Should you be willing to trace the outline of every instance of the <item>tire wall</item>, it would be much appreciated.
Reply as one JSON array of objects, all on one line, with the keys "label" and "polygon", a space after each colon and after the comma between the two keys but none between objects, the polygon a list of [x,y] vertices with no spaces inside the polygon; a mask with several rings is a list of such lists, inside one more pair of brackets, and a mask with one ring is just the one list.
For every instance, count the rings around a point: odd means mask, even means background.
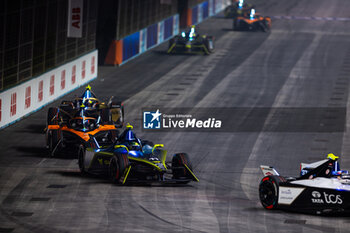
[{"label": "tire wall", "polygon": [[20,84],[1,93],[0,94],[0,129],[5,127],[40,109],[51,102],[64,95],[89,82],[97,77],[97,49],[72,61],[51,70],[39,76],[33,78],[26,82]]}]

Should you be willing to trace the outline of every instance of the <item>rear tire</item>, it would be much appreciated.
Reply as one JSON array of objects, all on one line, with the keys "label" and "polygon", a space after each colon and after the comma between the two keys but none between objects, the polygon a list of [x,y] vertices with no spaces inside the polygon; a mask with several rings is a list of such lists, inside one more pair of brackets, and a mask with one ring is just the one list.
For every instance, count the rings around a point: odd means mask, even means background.
[{"label": "rear tire", "polygon": [[[191,175],[187,169],[186,170],[185,164],[192,172],[192,165],[189,159],[189,156],[185,153],[178,153],[180,154],[175,154],[172,159],[172,165],[173,171],[172,171],[174,180],[175,179],[192,179]],[[190,181],[187,181],[183,183],[187,183]]]},{"label": "rear tire", "polygon": [[233,22],[233,28],[232,26],[233,30],[234,31],[238,31],[238,20],[234,19]]},{"label": "rear tire", "polygon": [[49,108],[47,118],[47,125],[58,125],[58,108],[51,108],[53,107]]},{"label": "rear tire", "polygon": [[115,121],[114,121],[113,116],[113,112],[112,110],[110,114],[112,115],[111,117],[111,121],[113,121],[113,122],[117,128],[122,128],[124,123],[124,107],[121,102],[112,102],[111,108],[113,109],[114,108],[119,108],[120,110],[120,114],[119,118]]},{"label": "rear tire", "polygon": [[84,175],[86,174],[85,161],[85,151],[86,151],[84,146],[83,145],[79,145],[78,152],[78,163],[80,171],[81,174]]},{"label": "rear tire", "polygon": [[54,157],[55,153],[55,151],[54,151],[57,146],[57,145],[59,142],[59,131],[57,130],[48,130],[47,135],[47,142],[50,156],[53,157]]},{"label": "rear tire", "polygon": [[111,159],[110,161],[109,168],[109,177],[112,183],[119,184],[123,184],[123,182],[124,174],[126,170],[130,165],[127,154],[116,153]]},{"label": "rear tire", "polygon": [[174,47],[170,52],[169,50],[174,43],[175,43],[175,39],[173,38],[169,40],[169,43],[167,52],[169,53],[173,53],[174,51]]},{"label": "rear tire", "polygon": [[204,44],[207,49],[209,53],[207,53],[208,56],[211,52],[212,54],[214,50],[214,43],[212,39],[213,38],[207,38],[204,40]]},{"label": "rear tire", "polygon": [[108,108],[103,108],[105,109],[101,109],[100,115],[102,124],[104,125],[105,124],[109,124],[110,122],[110,109]]},{"label": "rear tire", "polygon": [[259,187],[259,196],[261,203],[265,209],[275,209],[278,207],[278,203],[279,187],[280,177],[278,176],[265,176],[261,181]]}]

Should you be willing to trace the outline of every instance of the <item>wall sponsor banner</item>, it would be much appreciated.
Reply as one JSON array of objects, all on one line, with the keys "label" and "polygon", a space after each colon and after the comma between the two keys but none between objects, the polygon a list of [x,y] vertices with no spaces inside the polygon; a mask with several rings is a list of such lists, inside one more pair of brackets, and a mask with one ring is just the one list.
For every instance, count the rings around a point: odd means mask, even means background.
[{"label": "wall sponsor banner", "polygon": [[82,37],[83,16],[83,0],[69,0],[68,3],[68,18],[67,23],[68,21],[67,30],[67,37],[80,38]]},{"label": "wall sponsor banner", "polygon": [[[97,50],[92,52],[52,70],[17,86],[0,93],[0,108],[1,112],[0,125],[0,129],[19,120],[25,116],[37,110],[60,97],[77,88],[89,82],[97,77],[97,51]],[[82,76],[84,72],[85,77],[83,80]],[[68,82],[69,78],[73,81]]]}]

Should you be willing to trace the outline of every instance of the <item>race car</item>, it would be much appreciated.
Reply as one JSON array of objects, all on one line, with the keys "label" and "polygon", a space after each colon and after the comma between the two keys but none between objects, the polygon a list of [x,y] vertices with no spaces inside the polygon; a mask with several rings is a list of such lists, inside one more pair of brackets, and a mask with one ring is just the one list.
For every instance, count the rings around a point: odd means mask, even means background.
[{"label": "race car", "polygon": [[107,103],[99,100],[91,89],[89,84],[85,89],[84,93],[82,94],[80,98],[76,98],[72,101],[63,100],[58,108],[65,114],[60,117],[66,117],[70,118],[79,114],[81,110],[81,106],[84,106],[84,111],[86,116],[95,117],[93,118],[98,118],[98,116],[107,117],[102,119],[112,123],[113,123],[119,128],[123,126],[124,112],[124,107],[122,102],[118,102],[112,101],[114,97],[112,96]]},{"label": "race car", "polygon": [[233,19],[233,30],[238,31],[261,31],[266,32],[270,31],[271,27],[271,18],[269,17],[265,17],[261,16],[257,13],[256,12],[254,8],[250,10],[250,14],[248,15],[239,16]]},{"label": "race car", "polygon": [[180,36],[176,36],[169,41],[169,46],[167,52],[168,54],[175,53],[179,53],[200,54],[204,54],[208,55],[214,51],[214,41],[213,43],[214,38],[211,36],[201,35],[197,34],[195,30],[195,25],[191,26],[190,30],[186,32],[182,32]]},{"label": "race car", "polygon": [[249,15],[250,10],[255,7],[251,4],[248,4],[243,1],[245,0],[236,0],[233,4],[226,7],[224,11],[224,14],[225,18],[235,18],[239,16],[242,16]]},{"label": "race car", "polygon": [[128,123],[126,129],[118,138],[116,142],[110,146],[101,146],[97,141],[92,138],[88,147],[81,146],[79,151],[78,162],[81,173],[101,174],[108,175],[112,182],[120,185],[136,183],[164,183],[185,184],[191,181],[199,181],[192,171],[192,166],[189,157],[186,153],[180,153],[173,155],[171,163],[166,161],[167,151],[163,150],[163,144],[154,144],[149,141],[138,139],[132,129],[134,128]]},{"label": "race car", "polygon": [[49,154],[53,156],[58,152],[71,152],[76,153],[80,145],[89,142],[91,135],[102,144],[110,144],[114,142],[118,134],[117,128],[121,127],[123,124],[124,109],[122,103],[115,103],[111,101],[107,104],[100,102],[92,92],[90,86],[88,86],[81,98],[78,98],[73,101],[62,101],[62,104],[58,107],[49,108],[47,117],[46,138],[46,146],[49,150]]},{"label": "race car", "polygon": [[311,214],[320,214],[324,215],[339,214],[350,214],[350,176],[347,170],[341,170],[339,164],[338,157],[333,154],[328,154],[327,159],[322,160],[309,164],[301,163],[300,168],[300,177],[289,177],[281,176],[273,167],[262,165],[260,167],[265,176],[261,181],[259,187],[259,195],[262,206],[267,210],[278,209]]}]

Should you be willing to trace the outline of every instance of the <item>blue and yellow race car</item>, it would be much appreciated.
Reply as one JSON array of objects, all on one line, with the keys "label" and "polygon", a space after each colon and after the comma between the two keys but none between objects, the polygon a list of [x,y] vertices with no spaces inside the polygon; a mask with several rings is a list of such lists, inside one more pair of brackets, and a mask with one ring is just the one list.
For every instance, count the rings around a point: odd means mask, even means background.
[{"label": "blue and yellow race car", "polygon": [[192,171],[192,166],[189,157],[186,153],[180,153],[173,155],[171,162],[166,162],[167,151],[163,149],[163,144],[153,144],[152,142],[138,139],[132,129],[134,128],[128,123],[125,131],[117,138],[115,143],[109,146],[103,147],[98,144],[98,141],[91,137],[90,146],[86,148],[80,147],[78,155],[78,162],[81,173],[103,174],[108,175],[111,181],[116,184],[145,183],[152,183],[156,182],[163,183],[185,184],[191,181],[199,181]]},{"label": "blue and yellow race car", "polygon": [[185,32],[186,31],[182,32],[180,36],[176,36],[169,41],[169,47],[167,51],[168,54],[176,53],[199,54],[203,54],[208,55],[213,52],[214,52],[214,39],[212,36],[200,35],[196,33],[194,24],[192,25],[189,31]]}]

